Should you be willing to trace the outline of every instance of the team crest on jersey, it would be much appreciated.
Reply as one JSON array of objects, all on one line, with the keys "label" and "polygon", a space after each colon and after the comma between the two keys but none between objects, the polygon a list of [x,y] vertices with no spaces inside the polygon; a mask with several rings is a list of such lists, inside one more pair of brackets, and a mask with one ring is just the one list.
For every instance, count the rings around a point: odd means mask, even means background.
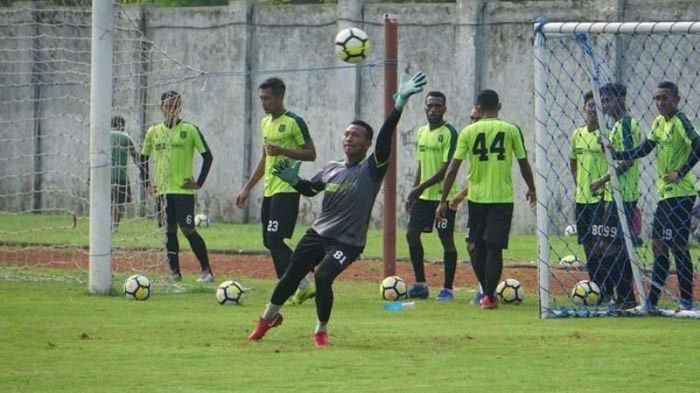
[{"label": "team crest on jersey", "polygon": [[187,132],[185,131],[181,131],[180,134],[181,139],[186,139],[187,135]]},{"label": "team crest on jersey", "polygon": [[438,142],[442,143],[443,141],[443,135],[441,135],[443,134],[439,135],[437,141],[438,139]]},{"label": "team crest on jersey", "polygon": [[280,124],[278,129],[278,133],[279,132],[281,133],[285,131],[286,125],[284,124]]}]

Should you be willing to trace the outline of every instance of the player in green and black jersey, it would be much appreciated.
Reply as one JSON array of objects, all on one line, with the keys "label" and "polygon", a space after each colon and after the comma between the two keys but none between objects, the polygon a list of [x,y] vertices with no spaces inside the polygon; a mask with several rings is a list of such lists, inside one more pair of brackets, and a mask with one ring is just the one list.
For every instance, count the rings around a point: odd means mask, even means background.
[{"label": "player in green and black jersey", "polygon": [[[598,238],[597,254],[587,267],[593,281],[597,283],[605,297],[611,298],[616,294],[615,307],[619,309],[628,309],[636,306],[632,285],[632,273],[630,259],[624,245],[624,237],[613,196],[609,173],[592,182],[592,190],[597,191],[606,186],[604,196],[606,206],[605,213],[592,227],[593,235]],[[620,83],[608,83],[600,88],[601,105],[603,113],[615,122],[609,132],[609,143],[614,150],[628,150],[638,146],[641,140],[640,124],[628,113],[626,106],[627,87]],[[624,211],[634,244],[638,244],[641,227],[635,220],[638,199],[640,195],[638,187],[640,173],[638,160],[620,160],[615,167],[619,182]]]},{"label": "player in green and black jersey", "polygon": [[[147,158],[151,159],[155,165],[153,185],[148,188],[157,197],[160,222],[166,224],[166,242],[167,258],[171,272],[171,279],[179,281],[181,277],[179,261],[179,246],[177,234],[178,225],[187,239],[200,264],[202,273],[198,281],[211,282],[214,278],[209,262],[206,244],[195,228],[194,221],[195,191],[203,186],[212,164],[213,156],[202,134],[197,126],[181,119],[182,101],[180,94],[174,91],[168,91],[161,95],[161,111],[164,116],[164,121],[151,127],[147,132],[141,154],[147,157],[142,160],[148,169]],[[196,182],[192,175],[194,154],[195,150],[202,156],[203,163]]]},{"label": "player in green and black jersey", "polygon": [[[457,131],[443,119],[446,108],[446,96],[441,92],[434,91],[427,94],[425,101],[425,112],[429,123],[420,128],[417,133],[416,152],[418,163],[413,188],[406,199],[406,208],[410,215],[406,236],[415,277],[415,283],[408,291],[408,296],[414,298],[427,298],[429,294],[424,268],[424,249],[420,238],[422,232],[430,233],[435,225],[443,247],[444,282],[443,287],[436,297],[437,301],[447,301],[453,299],[452,291],[457,261],[457,253],[453,237],[456,211],[449,207],[445,218],[435,221],[435,213],[442,191],[442,180],[456,148]],[[447,196],[451,199],[457,194],[454,187]]]},{"label": "player in green and black jersey", "polygon": [[654,264],[651,289],[644,309],[648,311],[655,310],[669,270],[669,248],[673,255],[676,263],[681,299],[679,303],[679,309],[693,309],[693,267],[688,247],[690,229],[691,213],[696,197],[695,184],[696,178],[692,170],[700,158],[700,136],[684,113],[679,110],[680,97],[678,87],[673,82],[665,81],[659,84],[653,96],[659,115],[654,121],[649,136],[635,149],[613,152],[614,158],[627,160],[646,156],[656,147],[655,165],[658,176],[656,183],[659,199],[652,227],[652,249],[654,256]]},{"label": "player in green and black jersey", "polygon": [[522,175],[528,187],[526,198],[533,208],[536,203],[535,187],[531,169],[527,157],[522,133],[518,127],[497,118],[501,107],[497,93],[492,90],[484,90],[477,96],[477,107],[482,116],[481,120],[463,129],[459,135],[455,154],[448,168],[443,185],[441,201],[436,213],[439,218],[444,218],[447,210],[447,195],[451,189],[463,160],[469,159],[468,186],[468,207],[467,242],[472,264],[484,292],[482,300],[482,308],[491,309],[496,307],[495,290],[500,278],[503,266],[502,250],[507,248],[513,210],[513,188],[511,170],[513,155],[517,158]]},{"label": "player in green and black jersey", "polygon": [[[264,177],[264,188],[261,217],[263,244],[269,250],[272,257],[277,277],[281,277],[288,267],[292,253],[291,249],[284,241],[292,237],[297,219],[299,206],[299,194],[295,189],[272,174],[272,169],[276,163],[289,158],[301,161],[315,161],[316,151],[304,119],[285,108],[284,101],[286,86],[280,78],[271,78],[264,81],[259,88],[259,94],[261,105],[266,114],[261,121],[261,129],[263,141],[263,151],[255,171],[236,198],[235,202],[239,208],[243,208],[252,188]],[[315,287],[305,278],[292,302],[298,304],[314,296]]]}]

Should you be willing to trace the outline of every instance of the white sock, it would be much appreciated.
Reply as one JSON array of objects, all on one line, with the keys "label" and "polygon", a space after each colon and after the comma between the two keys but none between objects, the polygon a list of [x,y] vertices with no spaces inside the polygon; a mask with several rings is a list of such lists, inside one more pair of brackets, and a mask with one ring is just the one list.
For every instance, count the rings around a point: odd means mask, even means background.
[{"label": "white sock", "polygon": [[268,303],[264,312],[262,316],[262,318],[268,321],[273,321],[275,317],[279,314],[279,310],[281,309],[281,306],[272,304],[273,303]]},{"label": "white sock", "polygon": [[327,333],[327,327],[328,323],[326,322],[317,321],[316,330],[315,328],[315,333],[323,332]]},{"label": "white sock", "polygon": [[301,281],[298,288],[303,289],[310,285],[310,282],[305,276]]}]

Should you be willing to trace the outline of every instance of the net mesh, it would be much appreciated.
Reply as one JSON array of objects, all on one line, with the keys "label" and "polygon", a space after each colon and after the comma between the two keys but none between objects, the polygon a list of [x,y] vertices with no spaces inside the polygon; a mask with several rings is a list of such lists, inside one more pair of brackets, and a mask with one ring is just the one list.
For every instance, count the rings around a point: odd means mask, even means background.
[{"label": "net mesh", "polygon": [[[0,123],[4,131],[0,137],[0,262],[48,268],[69,268],[34,274],[35,279],[64,277],[70,280],[84,280],[89,260],[89,153],[91,14],[89,3],[66,6],[60,4],[22,3],[0,10],[0,105]],[[186,96],[200,72],[177,61],[147,38],[138,22],[139,8],[114,5],[113,79],[112,114],[124,118],[124,127],[113,127],[113,131],[123,131],[133,143],[134,152],[138,153],[148,127],[162,120],[158,111],[160,92],[174,89]],[[121,213],[119,223],[113,223],[112,238],[113,245],[112,264],[114,272],[126,274],[145,271],[166,273],[163,250],[164,236],[157,224],[155,202],[147,195],[134,154],[124,144],[126,182],[112,176],[113,195],[120,191],[127,194],[121,204],[113,197],[114,205]],[[2,275],[7,279],[27,278],[33,274],[4,266]],[[120,148],[113,150],[113,165],[116,154]]]},{"label": "net mesh", "polygon": [[[656,182],[659,176],[655,168],[658,151],[632,162],[639,168],[618,176],[620,187],[606,186],[628,209],[625,215],[629,229],[624,230],[611,212],[616,210],[612,203],[595,203],[606,199],[601,189],[595,193],[583,191],[592,187],[591,181],[600,178],[623,161],[605,158],[605,150],[599,146],[616,145],[615,132],[623,146],[637,146],[648,136],[659,113],[654,98],[660,81],[671,81],[678,86],[680,100],[679,109],[694,123],[700,114],[700,58],[698,33],[671,34],[655,31],[651,33],[542,33],[544,39],[535,62],[542,72],[541,91],[535,91],[540,98],[537,121],[545,131],[538,136],[537,144],[547,155],[538,157],[538,174],[546,187],[537,191],[545,205],[547,222],[538,224],[540,238],[546,239],[547,249],[540,249],[541,269],[546,269],[546,282],[542,282],[541,315],[601,315],[625,313],[649,295],[654,267],[651,233],[654,215],[660,200]],[[660,309],[675,310],[693,305],[683,302],[679,291],[678,270],[671,251],[671,271],[661,291]],[[571,294],[577,282],[593,280],[601,292],[598,300]],[[691,268],[698,266],[696,246],[700,233],[693,217],[690,237]],[[674,221],[687,221],[696,214],[690,204],[674,206]],[[667,243],[671,250],[683,248],[684,236],[676,231]],[[586,108],[584,95],[591,91],[593,108]],[[591,157],[604,162],[602,174]],[[698,275],[687,271],[684,276],[698,282]],[[637,288],[632,267],[638,267]],[[624,240],[626,235],[630,242],[629,255]],[[584,296],[591,288],[578,289]],[[687,180],[695,182],[693,171]],[[572,166],[578,173],[578,178],[572,173]],[[692,189],[689,198],[696,201]],[[633,192],[635,182],[638,193]]]}]

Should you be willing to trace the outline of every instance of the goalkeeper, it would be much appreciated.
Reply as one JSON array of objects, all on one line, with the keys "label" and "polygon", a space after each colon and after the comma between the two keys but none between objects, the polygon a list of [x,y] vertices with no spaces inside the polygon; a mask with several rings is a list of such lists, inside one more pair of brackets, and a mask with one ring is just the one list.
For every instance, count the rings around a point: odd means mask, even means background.
[{"label": "goalkeeper", "polygon": [[327,326],[333,303],[332,283],[345,269],[359,257],[365,246],[368,226],[372,208],[388,166],[388,162],[391,152],[391,140],[403,109],[410,96],[422,91],[427,79],[422,73],[418,73],[409,80],[407,75],[402,75],[400,88],[395,97],[395,105],[379,132],[374,153],[366,155],[372,144],[373,128],[361,119],[351,122],[344,132],[342,142],[346,160],[329,162],[310,180],[299,179],[298,172],[300,163],[284,160],[275,165],[273,174],[291,185],[303,196],[313,196],[325,190],[321,213],[296,246],[289,266],[272,293],[270,301],[249,337],[250,340],[260,340],[269,329],[280,325],[284,319],[279,312],[281,307],[294,292],[300,282],[309,271],[315,270],[317,323],[314,336],[315,346],[321,348],[328,346]]},{"label": "goalkeeper", "polygon": [[662,290],[670,267],[669,248],[674,257],[676,265],[681,298],[678,305],[681,310],[693,309],[693,267],[688,247],[690,231],[691,213],[696,197],[695,185],[696,177],[691,171],[700,158],[700,137],[684,113],[679,110],[680,97],[677,85],[665,80],[658,85],[653,98],[659,115],[653,122],[649,136],[636,148],[617,152],[613,150],[614,159],[629,160],[644,157],[657,147],[655,165],[658,178],[656,182],[659,199],[654,216],[651,235],[654,260],[652,283],[647,302],[643,307],[643,311],[655,311]]}]

